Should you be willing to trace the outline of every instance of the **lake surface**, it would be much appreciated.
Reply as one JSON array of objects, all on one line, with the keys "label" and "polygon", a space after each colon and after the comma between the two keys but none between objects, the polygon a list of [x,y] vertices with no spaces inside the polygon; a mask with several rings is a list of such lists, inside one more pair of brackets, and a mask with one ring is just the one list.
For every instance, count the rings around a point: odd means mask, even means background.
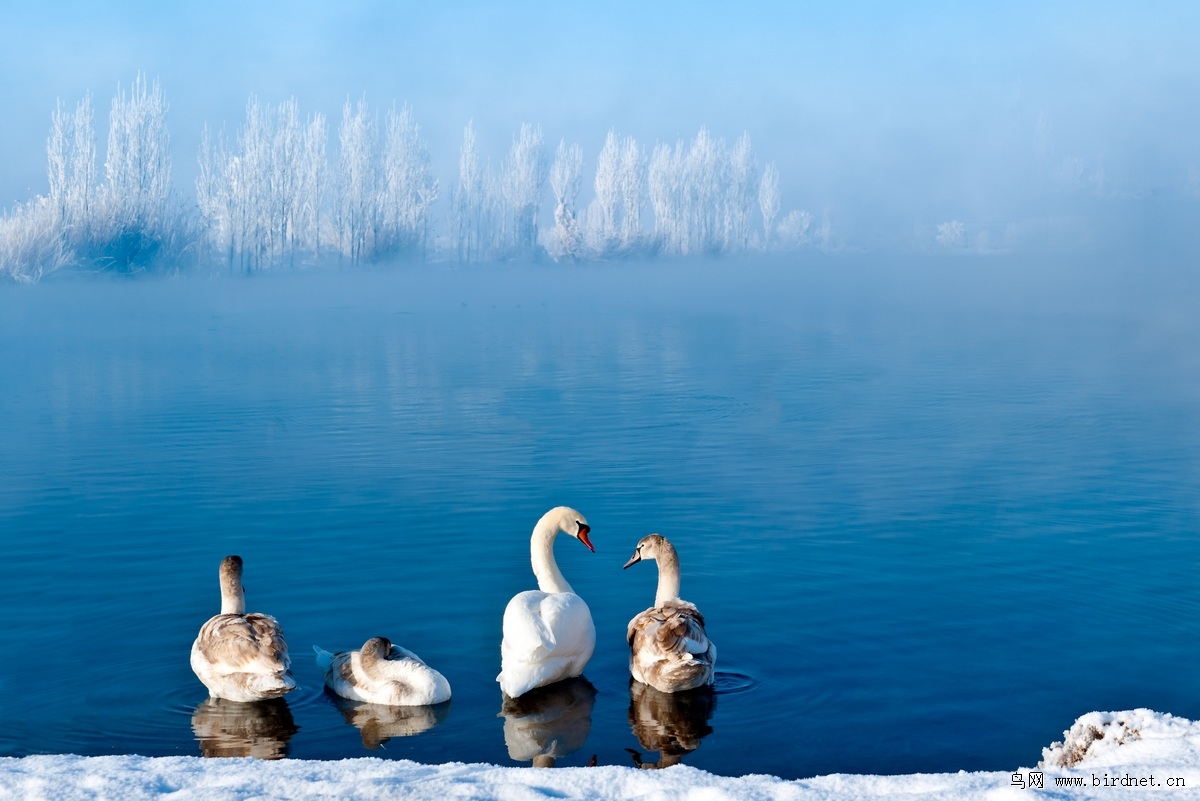
[{"label": "lake surface", "polygon": [[[558,765],[633,764],[628,749],[724,774],[1003,770],[1030,764],[1082,712],[1143,706],[1200,719],[1200,493],[1200,293],[1195,280],[1158,263],[1101,265],[1084,258],[887,260],[807,257],[798,261],[426,268],[246,277],[50,280],[34,287],[0,285],[0,756],[37,753],[244,754],[326,759],[359,756],[524,764],[548,737],[559,741]],[[503,710],[497,683],[501,613],[511,595],[532,587],[528,535],[543,511],[561,503],[588,516],[597,553],[564,536],[555,548],[564,574],[591,606],[599,639],[586,679]],[[719,651],[717,693],[666,701],[630,693],[625,623],[654,599],[654,565],[620,569],[640,537],[656,530],[676,542],[683,565],[682,595],[700,606]],[[197,629],[218,608],[217,565],[230,552],[244,556],[248,607],[282,621],[301,688],[278,704],[247,708],[209,703],[187,660]],[[448,677],[455,694],[447,706],[392,714],[340,706],[323,692],[310,647],[351,648],[378,634],[414,650]]]}]

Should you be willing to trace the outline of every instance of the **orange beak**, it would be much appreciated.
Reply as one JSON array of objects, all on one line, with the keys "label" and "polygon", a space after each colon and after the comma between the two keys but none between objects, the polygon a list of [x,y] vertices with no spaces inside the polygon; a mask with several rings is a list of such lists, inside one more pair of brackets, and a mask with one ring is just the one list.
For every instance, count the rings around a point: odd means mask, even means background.
[{"label": "orange beak", "polygon": [[590,527],[586,525],[580,525],[577,537],[590,551],[594,553],[595,549],[588,536],[590,531]]}]

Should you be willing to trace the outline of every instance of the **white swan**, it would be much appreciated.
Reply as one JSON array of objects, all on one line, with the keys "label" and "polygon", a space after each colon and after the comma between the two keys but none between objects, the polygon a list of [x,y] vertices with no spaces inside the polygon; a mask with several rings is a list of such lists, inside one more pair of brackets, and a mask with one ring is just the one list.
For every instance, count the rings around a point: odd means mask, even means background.
[{"label": "white swan", "polygon": [[502,667],[497,679],[505,695],[515,698],[535,688],[580,675],[591,656],[595,645],[595,630],[590,611],[583,599],[574,593],[557,566],[553,552],[554,540],[560,531],[578,539],[591,551],[595,550],[588,536],[590,529],[583,515],[571,508],[561,506],[550,510],[537,523],[531,536],[531,563],[540,590],[520,592],[510,600],[503,616]]},{"label": "white swan", "polygon": [[359,650],[330,653],[314,645],[317,665],[324,675],[325,684],[337,695],[350,700],[390,706],[423,706],[443,703],[451,698],[451,688],[444,676],[429,666],[414,653],[392,643],[385,637],[375,637],[368,640]]},{"label": "white swan", "polygon": [[704,620],[696,606],[679,598],[680,576],[679,560],[674,546],[663,536],[651,533],[638,542],[634,554],[624,567],[629,567],[644,559],[656,560],[658,567],[658,585],[654,606],[635,616],[628,625],[627,636],[630,647],[630,670],[634,679],[665,693],[680,692],[712,684],[717,650],[705,633]]},{"label": "white swan", "polygon": [[242,579],[243,563],[241,557],[232,554],[221,562],[219,573],[222,601],[220,614],[213,616],[201,628],[192,648],[190,661],[192,669],[213,697],[242,702],[255,701],[282,696],[297,686],[290,672],[290,658],[280,625],[272,616],[256,613],[246,614]]}]

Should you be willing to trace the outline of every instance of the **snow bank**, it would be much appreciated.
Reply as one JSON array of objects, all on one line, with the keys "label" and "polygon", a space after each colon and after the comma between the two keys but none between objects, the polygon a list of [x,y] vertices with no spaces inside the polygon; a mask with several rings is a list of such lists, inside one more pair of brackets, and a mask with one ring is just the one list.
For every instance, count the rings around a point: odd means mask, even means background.
[{"label": "snow bank", "polygon": [[225,801],[231,799],[491,799],[497,801],[544,801],[548,799],[644,799],[648,801],[834,800],[937,799],[1020,799],[1025,798],[1098,799],[1149,797],[1157,799],[1197,798],[1200,791],[1200,723],[1142,709],[1123,712],[1095,712],[1082,716],[1064,735],[1064,740],[1045,749],[1039,767],[993,772],[891,776],[835,775],[792,781],[766,776],[722,777],[682,765],[654,771],[612,766],[554,769],[514,768],[458,763],[432,765],[366,758],[337,761],[206,759],[198,757],[80,756],[36,756],[0,759],[0,799],[175,799],[179,801]]},{"label": "snow bank", "polygon": [[[1043,749],[1042,765],[1049,767],[1075,767],[1082,764],[1088,767],[1106,767],[1119,768],[1143,762],[1152,762],[1158,764],[1200,766],[1200,723],[1143,708],[1119,712],[1092,712],[1082,716],[1064,733],[1064,740]],[[1200,784],[1192,785],[1200,794]]]}]

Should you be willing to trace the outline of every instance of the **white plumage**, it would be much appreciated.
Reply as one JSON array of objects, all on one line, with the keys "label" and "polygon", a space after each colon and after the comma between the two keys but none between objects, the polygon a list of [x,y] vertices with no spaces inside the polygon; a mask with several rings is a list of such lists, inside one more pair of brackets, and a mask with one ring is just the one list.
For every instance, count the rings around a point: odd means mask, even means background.
[{"label": "white plumage", "polygon": [[595,645],[595,630],[590,611],[583,599],[576,595],[559,570],[553,554],[553,542],[560,531],[578,539],[593,552],[589,536],[590,528],[582,514],[568,507],[556,507],[545,514],[534,528],[531,540],[531,564],[540,589],[522,592],[513,597],[505,609],[501,649],[502,667],[497,679],[503,692],[510,697],[518,697],[532,689],[580,675],[592,655]]},{"label": "white plumage", "polygon": [[317,666],[324,675],[325,684],[338,696],[351,700],[390,706],[423,706],[442,703],[451,698],[451,686],[443,675],[429,666],[414,653],[392,643],[385,637],[376,637],[367,641],[360,650],[331,653],[315,646]]}]

